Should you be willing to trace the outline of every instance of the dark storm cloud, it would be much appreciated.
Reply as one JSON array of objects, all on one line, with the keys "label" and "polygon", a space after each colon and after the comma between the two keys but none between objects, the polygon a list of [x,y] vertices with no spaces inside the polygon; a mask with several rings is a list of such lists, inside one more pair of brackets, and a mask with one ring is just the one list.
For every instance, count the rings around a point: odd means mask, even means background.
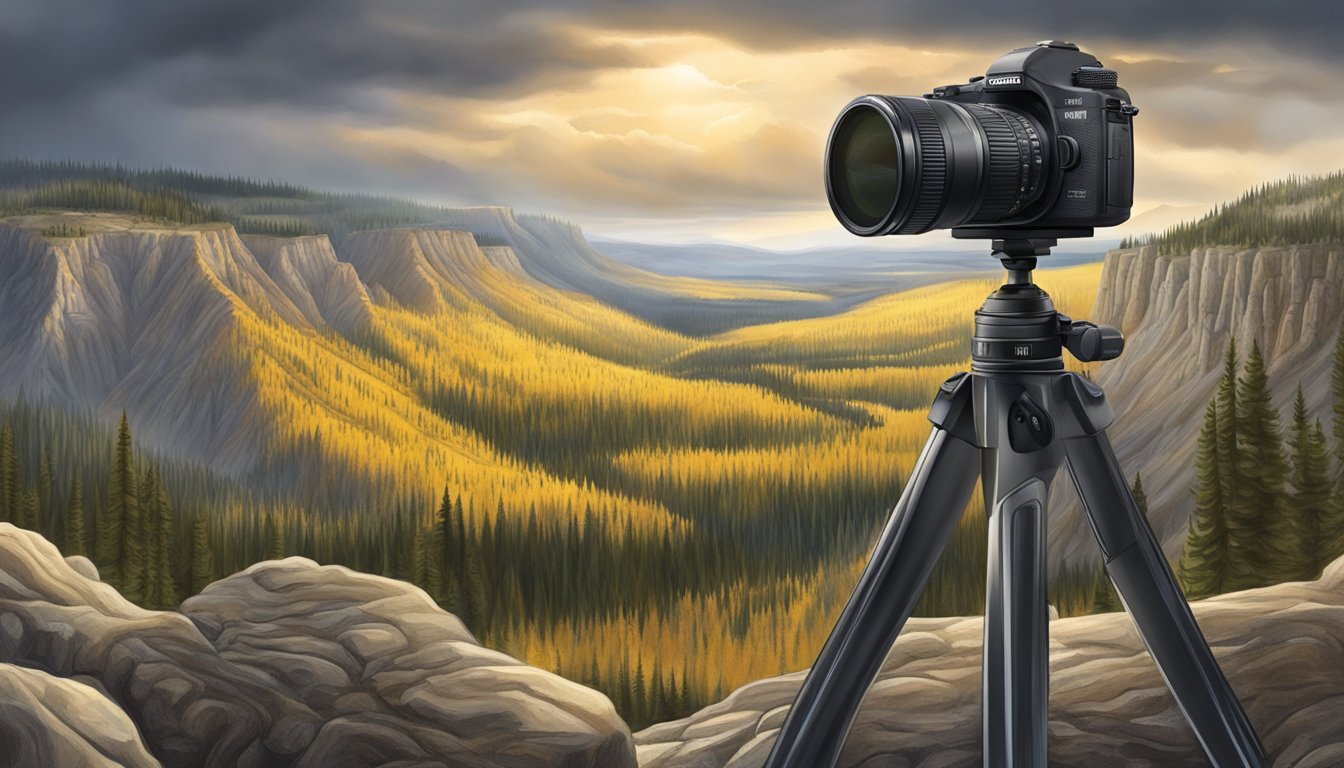
[{"label": "dark storm cloud", "polygon": [[276,100],[303,102],[340,98],[352,85],[385,83],[455,93],[503,89],[533,80],[583,73],[601,66],[636,65],[628,49],[593,45],[580,34],[560,31],[559,24],[704,31],[753,47],[817,45],[819,37],[866,37],[918,43],[986,43],[996,52],[1005,45],[1050,36],[1172,46],[1258,42],[1286,51],[1309,51],[1339,61],[1342,14],[1325,2],[1118,2],[945,0],[919,3],[866,0],[821,3],[814,0],[738,0],[729,4],[702,0],[578,3],[373,0],[121,0],[10,0],[0,15],[0,94],[11,109],[76,97],[142,77],[171,99],[194,103]]},{"label": "dark storm cloud", "polygon": [[75,98],[140,79],[169,98],[188,103],[230,103],[274,100],[292,103],[339,101],[353,86],[386,84],[455,93],[502,89],[521,81],[636,63],[627,51],[598,46],[539,22],[511,16],[494,4],[340,0],[240,0],[224,3],[207,0],[125,0],[116,3],[81,0],[13,0],[0,13],[0,97],[18,109]]}]

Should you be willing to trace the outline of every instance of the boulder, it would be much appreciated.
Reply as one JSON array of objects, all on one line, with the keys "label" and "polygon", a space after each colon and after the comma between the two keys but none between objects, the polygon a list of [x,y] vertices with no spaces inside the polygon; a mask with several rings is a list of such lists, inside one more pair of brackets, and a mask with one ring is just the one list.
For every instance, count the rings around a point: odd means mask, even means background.
[{"label": "boulder", "polygon": [[[1276,765],[1323,768],[1344,763],[1344,561],[1340,559],[1318,581],[1284,584],[1195,602],[1195,615]],[[1207,761],[1125,613],[1114,613],[1051,621],[1050,764],[1054,767],[1111,765],[1207,766]],[[893,648],[859,712],[840,759],[841,766],[923,766],[943,768],[977,768],[982,764],[980,655],[983,624],[980,618],[912,619]],[[646,768],[708,767],[759,768],[767,755],[805,674],[801,672],[747,684],[723,700],[682,720],[657,725],[635,734],[640,764]]]},{"label": "boulder", "polygon": [[160,768],[160,764],[147,750],[131,720],[119,707],[91,686],[73,680],[52,676],[41,671],[0,663],[0,768],[120,768]]},{"label": "boulder", "polygon": [[[75,679],[125,718],[99,716],[85,725],[128,750],[141,742],[164,767],[223,765],[247,768],[406,766],[634,766],[634,749],[628,729],[603,695],[480,646],[456,617],[439,609],[424,592],[408,584],[296,558],[263,563],[214,584],[182,606],[187,615],[142,610],[124,599],[79,560],[68,561],[39,535],[0,522],[0,663],[42,670],[49,680]],[[14,742],[38,755],[65,735],[41,735],[39,725],[59,716],[20,702],[14,732],[30,734]],[[14,736],[0,729],[0,747]]]}]

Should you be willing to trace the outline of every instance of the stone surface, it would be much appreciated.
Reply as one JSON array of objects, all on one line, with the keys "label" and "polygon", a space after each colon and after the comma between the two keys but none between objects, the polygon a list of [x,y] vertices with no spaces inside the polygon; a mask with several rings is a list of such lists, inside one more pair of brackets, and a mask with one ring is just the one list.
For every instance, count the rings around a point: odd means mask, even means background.
[{"label": "stone surface", "polygon": [[[42,537],[0,522],[0,663],[41,669],[55,678],[75,678],[100,692],[138,727],[147,748],[165,766],[237,766],[241,768],[404,766],[633,766],[634,750],[628,730],[603,695],[478,645],[463,625],[412,585],[294,558],[264,563],[214,584],[183,606],[188,615],[143,610],[127,602],[111,587],[82,574]],[[45,750],[40,728],[19,726],[16,749]],[[22,706],[33,722],[46,722],[45,712]]]},{"label": "stone surface", "polygon": [[130,718],[115,704],[92,687],[76,681],[53,676],[37,670],[0,663],[0,766],[18,768],[159,768],[160,764],[147,750]]},{"label": "stone surface", "polygon": [[[1285,584],[1196,602],[1195,615],[1277,766],[1338,766],[1344,753],[1344,561],[1329,566],[1320,581]],[[1207,762],[1126,615],[1118,613],[1058,620],[1051,623],[1050,766],[1207,766]],[[858,715],[841,757],[841,766],[915,766],[965,768],[981,766],[980,662],[982,623],[978,618],[912,619],[894,647]],[[797,673],[747,684],[722,701],[683,720],[661,724],[635,734],[640,762],[646,768],[759,768],[805,675]]]}]

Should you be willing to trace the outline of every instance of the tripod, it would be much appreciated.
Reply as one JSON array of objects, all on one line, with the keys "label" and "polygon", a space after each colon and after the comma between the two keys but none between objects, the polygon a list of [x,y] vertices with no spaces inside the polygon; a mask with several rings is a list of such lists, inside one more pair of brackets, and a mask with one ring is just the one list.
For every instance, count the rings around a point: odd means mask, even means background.
[{"label": "tripod", "polygon": [[1214,766],[1264,766],[1264,749],[1201,633],[1146,518],[1136,506],[1105,432],[1114,416],[1102,390],[1083,377],[1063,371],[1063,348],[1082,361],[1111,360],[1123,351],[1120,331],[1059,315],[1048,295],[1031,282],[1037,256],[1048,254],[1056,238],[1028,236],[993,240],[994,255],[1002,259],[1009,277],[976,314],[971,373],[959,373],[941,384],[929,413],[932,432],[853,593],[796,698],[767,761],[768,768],[814,768],[834,765],[863,696],[920,596],[971,495],[977,474],[981,476],[990,531],[983,653],[983,750],[985,768],[1045,768],[1047,760],[1048,632],[1045,531],[1048,485],[1062,463],[1066,463],[1102,552],[1107,572],[1180,708]]}]

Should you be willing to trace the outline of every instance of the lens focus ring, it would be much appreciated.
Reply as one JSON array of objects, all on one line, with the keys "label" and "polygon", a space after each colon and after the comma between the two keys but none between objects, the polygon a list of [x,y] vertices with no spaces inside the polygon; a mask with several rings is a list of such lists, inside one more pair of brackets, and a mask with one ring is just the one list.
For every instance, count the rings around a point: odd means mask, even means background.
[{"label": "lens focus ring", "polygon": [[1019,210],[1034,199],[1041,180],[1043,164],[1040,134],[1031,120],[1014,110],[983,104],[966,104],[966,108],[975,118],[984,133],[989,151],[988,174],[984,198],[974,220],[984,222],[996,222],[1016,214]]},{"label": "lens focus ring", "polygon": [[919,173],[915,204],[907,220],[896,229],[897,234],[915,234],[928,230],[941,211],[944,203],[947,177],[947,154],[938,118],[925,100],[899,99],[899,104],[904,107],[913,124],[918,143]]}]

